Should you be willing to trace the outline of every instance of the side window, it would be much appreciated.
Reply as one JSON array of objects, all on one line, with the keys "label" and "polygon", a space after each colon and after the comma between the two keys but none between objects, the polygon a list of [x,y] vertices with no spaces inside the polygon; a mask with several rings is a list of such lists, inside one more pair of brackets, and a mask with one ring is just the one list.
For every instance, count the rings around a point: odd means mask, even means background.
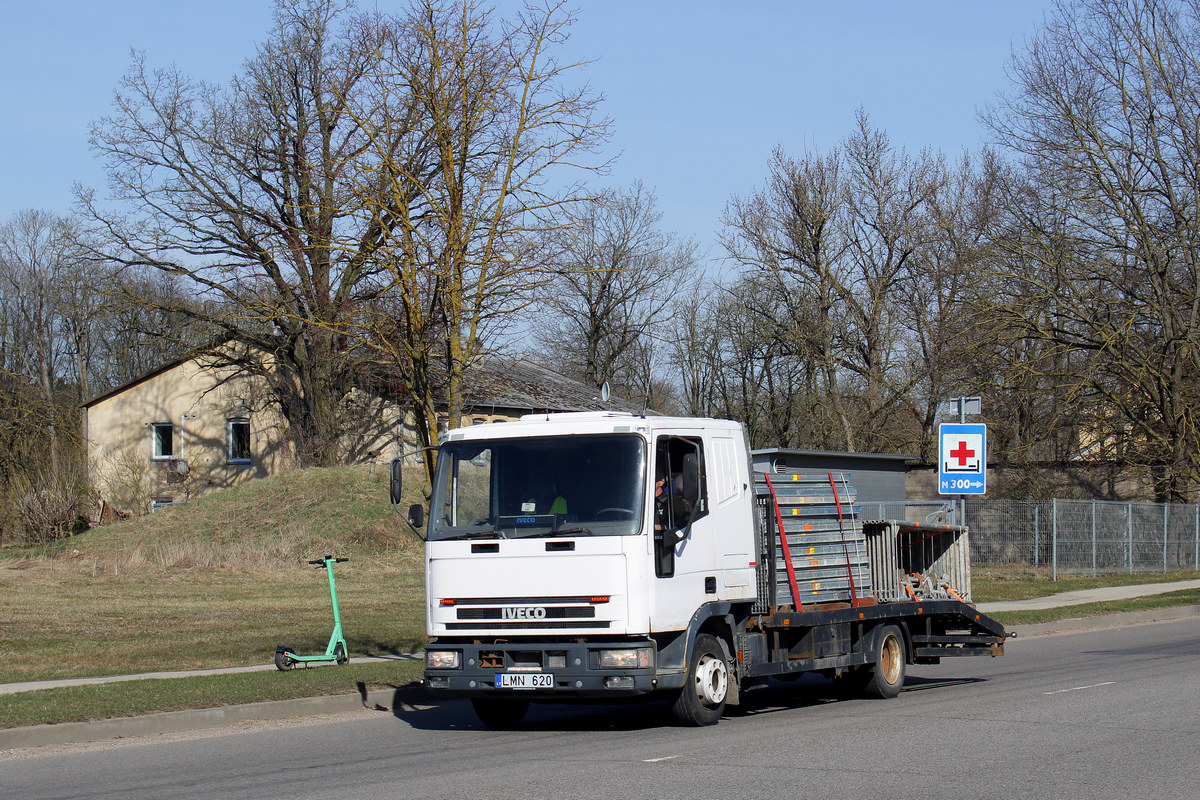
[{"label": "side window", "polygon": [[250,421],[246,418],[235,418],[227,421],[228,461],[232,463],[251,463]]},{"label": "side window", "polygon": [[655,469],[656,524],[660,523],[667,528],[679,530],[707,513],[707,490],[704,469],[703,442],[699,439],[668,436],[661,436],[657,442]]},{"label": "side window", "polygon": [[453,473],[445,492],[445,506],[442,510],[442,524],[453,526],[477,525],[488,521],[491,516],[492,449],[482,449],[474,452],[465,452],[455,457]]},{"label": "side window", "polygon": [[656,549],[656,576],[669,577],[674,574],[674,548],[688,533],[688,526],[708,513],[708,497],[704,465],[703,442],[697,438],[670,436],[659,436],[655,449],[654,530]]},{"label": "side window", "polygon": [[152,423],[152,458],[157,459],[170,459],[175,457],[176,453],[175,445],[174,428],[173,423]]}]

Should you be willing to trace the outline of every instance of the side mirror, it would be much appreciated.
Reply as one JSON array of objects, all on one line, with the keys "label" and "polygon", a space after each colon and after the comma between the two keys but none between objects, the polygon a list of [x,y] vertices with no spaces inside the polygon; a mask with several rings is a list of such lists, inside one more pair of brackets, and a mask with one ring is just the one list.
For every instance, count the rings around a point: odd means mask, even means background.
[{"label": "side mirror", "polygon": [[401,460],[397,458],[391,462],[390,497],[391,501],[394,506],[398,506],[402,500],[403,477]]},{"label": "side mirror", "polygon": [[423,506],[419,504],[414,504],[409,507],[408,514],[408,523],[415,529],[419,529],[423,527],[425,522],[425,518]]}]

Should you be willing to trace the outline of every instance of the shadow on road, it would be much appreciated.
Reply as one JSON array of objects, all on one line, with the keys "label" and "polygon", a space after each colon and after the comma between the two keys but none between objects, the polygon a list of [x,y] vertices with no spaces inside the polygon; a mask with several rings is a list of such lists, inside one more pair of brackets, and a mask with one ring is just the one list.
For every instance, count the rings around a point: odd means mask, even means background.
[{"label": "shadow on road", "polygon": [[[636,731],[675,726],[668,700],[628,699],[564,705],[532,702],[529,712],[517,728],[523,730],[561,732],[588,731]],[[793,681],[772,680],[764,687],[743,694],[741,705],[727,707],[725,717],[732,718],[782,712],[838,702],[875,702],[848,697],[839,685],[824,677],[806,674]],[[421,685],[395,686],[390,709],[376,704],[376,710],[389,711],[398,719],[419,730],[493,730],[478,720],[469,701],[458,699],[443,700],[430,698]],[[904,692],[915,692],[985,682],[984,678],[927,678],[908,676]],[[359,686],[365,702],[369,706],[366,689]]]}]

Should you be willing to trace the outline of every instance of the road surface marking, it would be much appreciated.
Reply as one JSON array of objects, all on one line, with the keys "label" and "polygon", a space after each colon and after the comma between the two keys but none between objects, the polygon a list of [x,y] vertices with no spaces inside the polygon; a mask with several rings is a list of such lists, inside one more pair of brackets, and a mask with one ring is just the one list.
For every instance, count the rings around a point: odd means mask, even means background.
[{"label": "road surface marking", "polygon": [[1115,684],[1115,682],[1105,682],[1086,686],[1073,687],[1065,689],[1043,692],[1044,695],[1051,695],[1061,693],[1077,691],[1091,689]]}]

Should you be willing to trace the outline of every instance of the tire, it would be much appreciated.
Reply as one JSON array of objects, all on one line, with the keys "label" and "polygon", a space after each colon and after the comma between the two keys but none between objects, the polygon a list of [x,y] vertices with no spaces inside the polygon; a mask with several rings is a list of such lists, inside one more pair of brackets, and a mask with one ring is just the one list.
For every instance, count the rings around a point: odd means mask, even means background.
[{"label": "tire", "polygon": [[290,656],[290,652],[277,650],[275,654],[275,664],[278,670],[282,671],[286,671],[290,670],[294,667],[295,663]]},{"label": "tire", "polygon": [[345,666],[350,660],[341,643],[339,643],[335,647],[334,653],[337,666]]},{"label": "tire", "polygon": [[875,637],[872,649],[873,663],[863,672],[862,692],[865,696],[881,699],[889,699],[898,696],[903,687],[906,674],[906,654],[904,640],[898,627],[890,625],[881,629]]},{"label": "tire", "polygon": [[712,635],[702,634],[696,638],[689,661],[686,684],[680,691],[672,707],[672,714],[679,723],[689,726],[709,726],[717,723],[723,713],[729,693],[730,670],[721,643]]},{"label": "tire", "polygon": [[529,702],[525,700],[517,700],[482,698],[473,698],[471,702],[476,715],[483,724],[490,728],[511,728],[520,724],[529,709]]}]

